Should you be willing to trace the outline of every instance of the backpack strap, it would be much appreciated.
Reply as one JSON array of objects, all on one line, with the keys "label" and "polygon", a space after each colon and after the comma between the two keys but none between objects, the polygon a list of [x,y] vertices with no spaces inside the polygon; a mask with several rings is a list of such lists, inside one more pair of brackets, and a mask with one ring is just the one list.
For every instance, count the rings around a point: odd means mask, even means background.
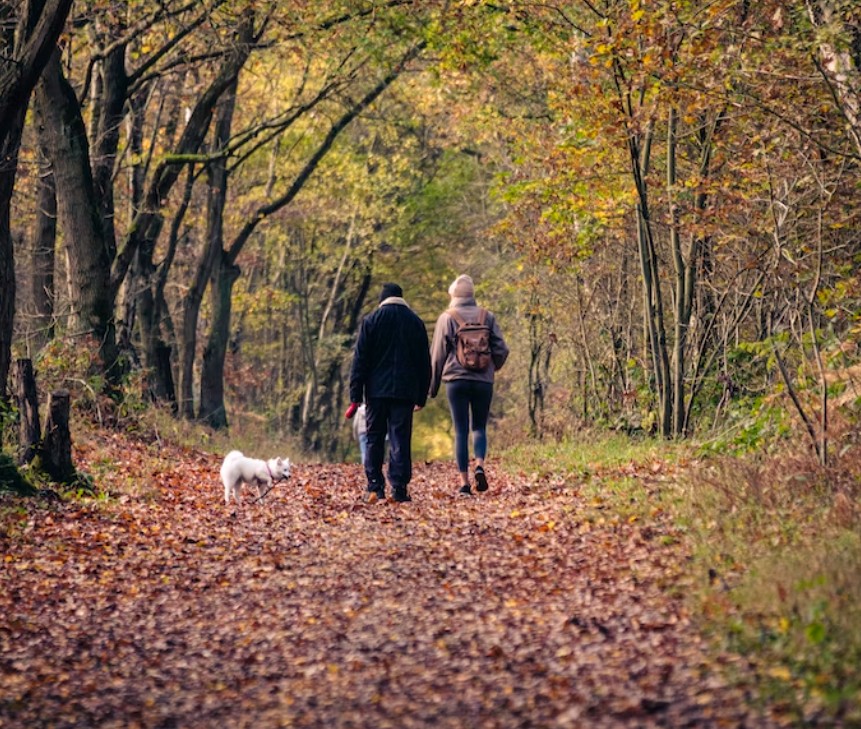
[{"label": "backpack strap", "polygon": [[[464,326],[467,322],[459,312],[453,307],[448,309],[449,315],[456,321],[459,326]],[[482,307],[478,307],[479,313],[479,317],[476,323],[483,326],[485,323],[488,311]]]},{"label": "backpack strap", "polygon": [[466,322],[460,313],[454,308],[450,308],[448,311],[449,315],[454,319],[458,326],[464,326]]}]

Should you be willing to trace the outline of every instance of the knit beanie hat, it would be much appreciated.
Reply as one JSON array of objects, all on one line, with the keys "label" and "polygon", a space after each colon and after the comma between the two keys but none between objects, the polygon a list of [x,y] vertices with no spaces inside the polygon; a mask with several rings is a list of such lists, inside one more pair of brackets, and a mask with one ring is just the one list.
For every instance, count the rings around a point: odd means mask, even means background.
[{"label": "knit beanie hat", "polygon": [[468,275],[464,274],[457,277],[450,286],[448,292],[452,298],[469,298],[474,297],[474,284],[472,278]]},{"label": "knit beanie hat", "polygon": [[390,297],[403,297],[403,290],[397,283],[385,283],[382,288],[380,296],[380,303]]}]

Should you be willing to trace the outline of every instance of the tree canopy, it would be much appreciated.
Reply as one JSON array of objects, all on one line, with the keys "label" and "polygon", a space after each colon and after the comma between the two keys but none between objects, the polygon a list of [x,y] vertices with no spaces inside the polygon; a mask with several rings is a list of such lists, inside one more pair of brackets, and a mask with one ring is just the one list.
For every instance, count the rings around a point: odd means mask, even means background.
[{"label": "tree canopy", "polygon": [[[92,370],[117,397],[139,373],[148,399],[171,404],[177,415],[224,428],[235,418],[261,417],[274,432],[299,434],[304,447],[328,459],[351,447],[340,417],[353,338],[380,282],[397,278],[430,328],[447,301],[445,290],[454,275],[468,270],[518,346],[499,385],[501,416],[524,409],[523,432],[538,437],[592,423],[680,438],[731,423],[751,406],[763,417],[782,390],[824,463],[829,456],[829,407],[850,402],[857,351],[859,103],[859,10],[848,0],[777,2],[658,0],[455,2],[156,2],[75,4],[47,3],[6,10],[3,28],[22,57],[40,59],[29,73],[35,93],[9,90],[3,109],[15,107],[22,121],[21,156],[8,157],[15,172],[7,246],[16,274],[4,289],[4,383],[12,355],[56,356],[59,347],[91,342]],[[57,33],[38,36],[54,53],[29,51],[34,31],[51,27]]]}]

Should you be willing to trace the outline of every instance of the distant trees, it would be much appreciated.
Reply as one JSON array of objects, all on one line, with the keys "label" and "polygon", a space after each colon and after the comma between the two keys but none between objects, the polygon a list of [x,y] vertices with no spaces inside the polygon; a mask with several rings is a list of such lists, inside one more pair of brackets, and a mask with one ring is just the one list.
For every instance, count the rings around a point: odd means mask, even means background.
[{"label": "distant trees", "polygon": [[[580,295],[568,310],[547,303],[559,295],[543,292],[542,311],[552,312],[562,353],[569,345],[589,386],[581,395],[595,404],[591,412],[610,422],[629,419],[630,393],[638,404],[638,423],[669,437],[687,436],[730,395],[775,386],[775,357],[791,359],[803,378],[824,381],[823,369],[843,338],[857,339],[854,317],[827,316],[821,303],[834,295],[860,244],[848,225],[861,203],[850,182],[858,167],[857,129],[859,16],[855,4],[843,2],[698,2],[650,4],[626,1],[601,3],[559,2],[536,6],[512,3],[511,24],[519,29],[518,50],[529,55],[537,76],[531,88],[545,89],[545,113],[519,116],[509,146],[520,161],[506,185],[512,238],[535,265],[567,273]],[[826,429],[826,399],[811,409],[815,431]],[[745,351],[759,361],[759,382],[742,366]],[[496,60],[499,79],[514,74],[509,56]],[[629,327],[632,299],[641,325]]]},{"label": "distant trees", "polygon": [[[17,248],[13,253],[9,228],[6,277],[14,285],[14,269],[25,298],[16,305],[11,295],[2,297],[7,306],[3,383],[15,340],[21,353],[34,353],[55,336],[80,352],[98,352],[94,372],[113,391],[131,371],[142,371],[145,397],[170,403],[177,415],[225,428],[230,395],[237,409],[263,410],[270,425],[300,434],[307,448],[333,454],[339,446],[344,375],[354,336],[377,270],[384,270],[409,246],[404,275],[432,281],[434,292],[452,272],[429,272],[435,247],[447,245],[454,221],[434,220],[436,234],[448,223],[448,232],[425,247],[426,219],[440,213],[412,208],[443,163],[445,126],[433,127],[428,75],[417,88],[415,71],[438,63],[451,30],[472,10],[446,3],[385,0],[366,4],[213,0],[201,4],[175,0],[121,4],[109,1],[74,5],[59,47],[60,21],[32,83],[35,89],[28,126],[23,125],[26,98],[20,110],[25,156],[10,166],[20,174],[14,204]],[[275,377],[258,394],[255,376],[239,383],[235,371],[245,361],[255,361]],[[264,338],[254,335],[259,298],[277,305]],[[405,77],[407,89],[392,103],[386,101]]]},{"label": "distant trees", "polygon": [[[138,3],[133,8],[105,3],[78,6],[62,52],[47,53],[36,96],[37,125],[31,140],[43,152],[50,169],[46,194],[56,191],[57,231],[65,253],[66,275],[54,301],[35,296],[30,310],[43,312],[38,319],[19,321],[19,331],[33,342],[30,323],[43,327],[52,307],[59,333],[68,337],[91,337],[97,344],[105,376],[116,383],[131,359],[140,360],[148,375],[148,392],[157,399],[179,395],[178,412],[218,427],[226,425],[222,370],[230,336],[232,290],[242,250],[260,226],[294,201],[350,123],[368,110],[423,50],[422,28],[437,6],[426,2],[418,14],[411,3],[388,0],[371,7],[330,8],[313,3],[251,3],[214,0],[203,5],[180,2]],[[199,348],[199,317],[210,291],[208,341]],[[10,335],[14,303],[4,296]],[[43,275],[18,261],[23,276]],[[175,299],[167,294],[173,285],[186,294]],[[36,177],[35,148],[29,173]],[[22,219],[35,219],[34,211],[23,211]],[[337,283],[331,295],[337,300],[342,294]],[[351,316],[355,327],[362,301]],[[234,179],[238,180],[236,195],[229,192]],[[251,58],[254,68],[243,78]]]},{"label": "distant trees", "polygon": [[[401,0],[344,3],[153,0],[75,4],[60,47],[55,43],[71,2],[31,1],[21,11],[5,8],[0,23],[17,62],[3,60],[0,80],[4,165],[0,172],[0,327],[0,381],[7,381],[13,340],[29,352],[54,335],[78,342],[88,337],[99,353],[101,375],[114,385],[132,369],[145,373],[146,397],[170,403],[178,415],[225,428],[230,407],[239,415],[252,410],[270,427],[299,434],[307,449],[334,456],[341,447],[343,384],[353,338],[379,275],[415,285],[414,303],[430,321],[437,315],[449,277],[467,263],[512,317],[512,338],[524,341],[507,374],[537,437],[566,418],[683,437],[726,418],[738,397],[787,390],[823,462],[828,454],[828,409],[836,370],[847,371],[859,336],[858,166],[861,161],[861,20],[851,0],[639,2],[635,0],[471,3]],[[14,260],[26,307],[15,304]]]}]

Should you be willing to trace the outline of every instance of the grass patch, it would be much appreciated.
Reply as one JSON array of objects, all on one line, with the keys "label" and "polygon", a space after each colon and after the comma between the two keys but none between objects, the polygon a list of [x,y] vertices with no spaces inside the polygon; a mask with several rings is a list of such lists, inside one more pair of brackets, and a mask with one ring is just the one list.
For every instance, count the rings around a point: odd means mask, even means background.
[{"label": "grass patch", "polygon": [[[516,470],[534,484],[546,481],[578,489],[584,498],[586,510],[599,511],[617,520],[639,518],[669,509],[679,496],[674,484],[674,474],[679,465],[685,463],[693,451],[690,445],[646,437],[635,437],[614,433],[590,432],[575,439],[553,443],[524,443],[507,450],[502,459],[510,470]],[[587,519],[595,515],[585,513]]]},{"label": "grass patch", "polygon": [[574,439],[568,439],[553,443],[524,442],[506,450],[503,460],[525,473],[534,475],[539,478],[560,474],[568,474],[577,477],[586,477],[627,464],[642,464],[658,459],[675,463],[690,449],[685,446],[649,438],[632,438],[624,435],[591,432]]},{"label": "grass patch", "polygon": [[136,436],[141,440],[158,446],[163,442],[215,454],[225,455],[232,450],[239,450],[251,457],[265,459],[284,455],[294,460],[310,460],[308,454],[304,452],[297,437],[281,437],[274,433],[265,420],[245,416],[241,413],[232,415],[229,428],[222,431],[215,430],[199,422],[176,417],[165,407],[152,407],[136,415],[132,422],[124,428],[126,432]]},{"label": "grass patch", "polygon": [[703,625],[719,645],[753,657],[758,666],[764,692],[801,725],[861,725],[861,511],[859,505],[861,459],[849,452],[830,469],[819,468],[811,459],[799,456],[795,453],[774,454],[765,458],[723,459],[708,462],[684,483],[685,498],[678,518],[686,523],[693,547],[694,568],[711,576],[710,584],[691,596],[704,620]]},{"label": "grass patch", "polygon": [[501,461],[530,482],[577,488],[584,497],[584,518],[600,523],[656,517],[673,525],[663,532],[684,541],[684,550],[690,554],[684,591],[703,631],[713,639],[716,654],[728,649],[748,656],[754,664],[763,696],[783,708],[788,718],[801,726],[861,726],[861,445],[844,448],[829,469],[820,468],[801,446],[764,456],[752,454],[689,459],[690,454],[704,452],[695,445],[613,435],[591,435],[586,439],[549,444],[523,444],[506,451]]},{"label": "grass patch", "polygon": [[12,457],[5,453],[0,453],[0,491],[6,491],[23,496],[33,496],[38,492],[37,488],[25,478],[17,467]]}]

